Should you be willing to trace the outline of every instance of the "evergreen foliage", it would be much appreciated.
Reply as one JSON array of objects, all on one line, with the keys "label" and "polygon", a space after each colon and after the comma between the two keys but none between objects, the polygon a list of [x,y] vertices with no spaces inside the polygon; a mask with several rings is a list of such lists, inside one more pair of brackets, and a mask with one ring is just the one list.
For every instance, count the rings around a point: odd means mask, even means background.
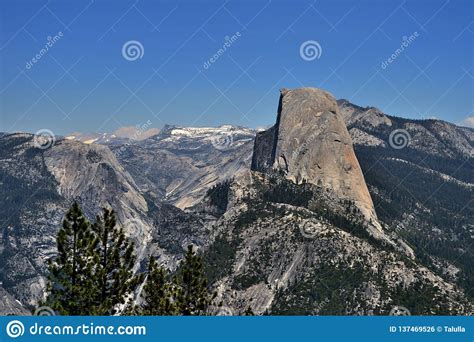
[{"label": "evergreen foliage", "polygon": [[94,266],[92,258],[94,239],[93,233],[88,222],[78,204],[75,201],[72,206],[66,214],[62,226],[57,235],[57,243],[58,255],[48,264],[49,270],[48,285],[49,295],[45,304],[64,315],[86,315],[91,314],[95,295],[94,272]]},{"label": "evergreen foliage", "polygon": [[226,211],[228,204],[228,197],[231,180],[226,180],[225,181],[217,184],[208,190],[206,195],[209,196],[210,204],[215,206],[219,211],[219,213],[223,213]]},{"label": "evergreen foliage", "polygon": [[199,254],[198,256],[191,245],[189,245],[183,261],[177,274],[174,279],[175,285],[175,296],[176,306],[179,314],[184,315],[205,315],[209,306],[214,298],[207,289],[208,281],[204,274],[204,270],[202,258]]},{"label": "evergreen foliage", "polygon": [[[126,237],[123,228],[117,228],[114,210],[103,209],[102,215],[97,216],[95,223],[91,225],[85,217],[79,205],[75,202],[66,214],[62,226],[57,235],[58,254],[49,262],[48,293],[46,301],[42,304],[50,307],[62,315],[115,315],[132,296],[144,279],[144,274],[134,274],[133,270],[136,260],[133,243]],[[205,275],[202,257],[189,246],[178,270],[171,281],[165,269],[158,266],[154,258],[150,258],[148,266],[147,275],[142,294],[143,304],[138,307],[130,306],[121,313],[151,315],[206,315],[214,297],[208,290],[208,281]]]},{"label": "evergreen foliage", "polygon": [[116,227],[116,222],[115,213],[111,210],[103,208],[102,218],[98,215],[96,221],[92,226],[92,230],[95,236],[95,242],[93,247],[94,261],[94,285],[97,291],[95,299],[94,308],[95,314],[101,315],[116,314],[116,309],[118,304],[124,304],[127,297],[133,293],[137,287],[143,280],[143,275],[134,275],[133,270],[136,260],[133,243],[125,235],[123,229]]},{"label": "evergreen foliage", "polygon": [[148,267],[147,276],[142,295],[144,300],[144,304],[141,313],[144,315],[172,315],[176,313],[176,306],[172,300],[173,292],[173,285],[168,280],[168,275],[166,271],[163,267],[159,267],[153,257],[150,257]]},{"label": "evergreen foliage", "polygon": [[98,216],[96,221],[91,227],[78,204],[75,202],[66,214],[62,226],[57,235],[57,244],[58,254],[48,264],[49,271],[48,282],[48,295],[44,304],[63,315],[109,315],[116,314],[118,305],[124,303],[142,281],[143,275],[133,275],[133,267],[136,260],[133,243],[126,237],[122,229],[117,228],[115,215],[112,210],[104,209],[102,217]]}]

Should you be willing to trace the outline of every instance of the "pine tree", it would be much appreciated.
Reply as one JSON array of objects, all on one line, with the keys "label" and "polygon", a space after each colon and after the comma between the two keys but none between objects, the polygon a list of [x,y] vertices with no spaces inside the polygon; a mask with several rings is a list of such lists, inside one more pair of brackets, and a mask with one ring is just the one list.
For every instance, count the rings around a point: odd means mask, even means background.
[{"label": "pine tree", "polygon": [[92,257],[92,249],[94,238],[90,229],[90,225],[78,204],[75,201],[65,216],[62,226],[57,235],[57,246],[58,252],[57,256],[48,263],[49,272],[48,281],[48,287],[49,293],[44,304],[59,312],[63,315],[87,315],[91,313],[92,304],[94,295],[92,277],[93,270]]},{"label": "pine tree", "polygon": [[104,208],[101,216],[97,216],[96,221],[93,225],[92,229],[96,238],[93,245],[95,270],[94,271],[94,283],[95,293],[94,314],[103,315],[112,315],[116,313],[117,305],[124,304],[126,300],[136,289],[143,279],[142,275],[134,275],[133,268],[136,261],[136,257],[134,253],[134,244],[126,237],[122,228],[117,228],[115,215],[114,211]]},{"label": "pine tree", "polygon": [[143,289],[143,295],[144,303],[141,314],[146,315],[154,315],[158,316],[165,315],[172,315],[176,313],[176,308],[171,299],[172,293],[172,286],[167,279],[168,277],[166,270],[162,267],[158,267],[154,258],[150,257],[147,274],[146,282]]},{"label": "pine tree", "polygon": [[193,251],[193,247],[189,245],[185,257],[181,265],[177,275],[174,279],[175,287],[175,291],[174,296],[178,314],[187,315],[205,315],[209,306],[214,298],[214,296],[209,293],[207,288],[208,282],[204,274],[202,258]]}]

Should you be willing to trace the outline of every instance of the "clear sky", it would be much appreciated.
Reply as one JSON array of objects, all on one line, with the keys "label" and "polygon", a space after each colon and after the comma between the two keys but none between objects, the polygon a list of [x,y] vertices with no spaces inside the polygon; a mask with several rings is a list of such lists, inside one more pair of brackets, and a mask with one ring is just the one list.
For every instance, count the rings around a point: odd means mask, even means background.
[{"label": "clear sky", "polygon": [[[433,117],[465,125],[474,123],[473,88],[473,2],[452,0],[414,1],[267,1],[179,1],[61,0],[0,0],[0,131],[35,131],[47,128],[60,135],[75,131],[92,132],[114,132],[118,127],[141,125],[150,122],[154,128],[166,124],[197,126],[229,124],[263,128],[274,122],[280,88],[319,87],[362,106],[375,106],[389,114],[417,119]],[[123,45],[130,41],[139,41],[139,57],[123,51]],[[309,46],[307,50],[300,48],[306,41]]]}]

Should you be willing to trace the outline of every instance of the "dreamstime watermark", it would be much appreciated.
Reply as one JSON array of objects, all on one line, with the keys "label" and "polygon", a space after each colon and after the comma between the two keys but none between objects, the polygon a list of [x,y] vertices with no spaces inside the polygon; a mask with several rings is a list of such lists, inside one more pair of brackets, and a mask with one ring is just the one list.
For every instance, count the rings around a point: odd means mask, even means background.
[{"label": "dreamstime watermark", "polygon": [[25,330],[23,323],[17,320],[13,320],[8,323],[6,327],[6,332],[8,336],[12,338],[16,338],[21,336],[24,334]]},{"label": "dreamstime watermark", "polygon": [[126,220],[123,224],[124,230],[128,236],[141,236],[141,232],[145,229],[145,224],[141,219],[137,218],[131,218]]},{"label": "dreamstime watermark", "polygon": [[311,134],[308,139],[307,139],[294,150],[291,155],[291,159],[292,164],[295,164],[301,153],[308,149],[309,145],[313,143],[315,139],[319,136],[320,132],[318,131]]},{"label": "dreamstime watermark", "polygon": [[34,147],[44,150],[45,150],[55,145],[56,139],[55,135],[51,130],[47,129],[39,129],[35,134],[33,139],[33,143]]},{"label": "dreamstime watermark", "polygon": [[319,59],[322,55],[322,48],[319,42],[313,40],[309,40],[304,42],[300,45],[300,47],[299,52],[302,59],[306,61],[312,61],[316,59]]},{"label": "dreamstime watermark", "polygon": [[114,150],[114,152],[113,152],[117,158],[118,157],[127,150],[128,147],[134,145],[138,141],[139,141],[141,136],[149,129],[152,124],[151,120],[148,120],[147,122],[141,125],[137,125],[135,126],[136,130],[134,134],[130,137],[129,137],[128,141],[121,145],[118,149]]},{"label": "dreamstime watermark", "polygon": [[308,239],[313,239],[318,236],[321,232],[321,231],[325,229],[325,225],[321,222],[318,221],[308,220],[299,225],[300,232],[302,236]]},{"label": "dreamstime watermark", "polygon": [[326,305],[329,304],[330,300],[327,298],[325,298],[317,304],[314,308],[315,311],[319,313],[320,313],[322,309],[323,310]]},{"label": "dreamstime watermark", "polygon": [[405,49],[409,46],[419,37],[419,33],[416,31],[409,36],[404,36],[401,43],[400,47],[395,50],[383,63],[382,61],[381,67],[382,69],[386,69],[390,64],[396,60]]},{"label": "dreamstime watermark", "polygon": [[213,64],[230,48],[234,42],[238,40],[241,36],[241,33],[238,31],[231,36],[226,36],[225,39],[224,43],[221,48],[220,48],[214,53],[212,57],[207,60],[203,65],[203,68],[207,70]]},{"label": "dreamstime watermark", "polygon": [[34,316],[56,316],[56,312],[51,308],[47,306],[40,306],[42,307],[38,307],[34,312]]},{"label": "dreamstime watermark", "polygon": [[411,139],[409,132],[404,129],[395,129],[390,133],[388,141],[390,146],[395,149],[402,149],[404,148],[410,143]]},{"label": "dreamstime watermark", "polygon": [[217,134],[211,137],[211,142],[212,146],[218,150],[224,150],[228,149],[232,146],[233,142],[233,135],[231,134]]},{"label": "dreamstime watermark", "polygon": [[88,324],[66,325],[54,324],[56,325],[46,325],[35,323],[30,326],[29,329],[25,329],[24,324],[18,320],[13,320],[8,323],[6,327],[6,334],[12,338],[17,338],[24,335],[26,333],[33,336],[36,335],[58,336],[79,335],[89,336],[100,335],[128,335],[130,336],[139,335],[143,336],[147,334],[146,326],[140,325],[122,325],[118,326],[110,325],[96,325],[92,322]]},{"label": "dreamstime watermark", "polygon": [[410,316],[411,314],[411,312],[406,307],[402,306],[396,306],[392,308],[389,313],[390,316]]},{"label": "dreamstime watermark", "polygon": [[235,315],[233,310],[231,308],[224,306],[220,306],[217,311],[216,316],[233,316]]},{"label": "dreamstime watermark", "polygon": [[43,56],[47,54],[50,48],[51,49],[63,36],[63,32],[59,31],[56,35],[47,37],[47,41],[43,48],[30,60],[26,63],[26,69],[31,69],[35,64],[39,62]]},{"label": "dreamstime watermark", "polygon": [[142,59],[144,55],[144,48],[141,42],[134,40],[130,40],[123,44],[122,49],[122,57],[128,61],[135,61],[139,59]]}]

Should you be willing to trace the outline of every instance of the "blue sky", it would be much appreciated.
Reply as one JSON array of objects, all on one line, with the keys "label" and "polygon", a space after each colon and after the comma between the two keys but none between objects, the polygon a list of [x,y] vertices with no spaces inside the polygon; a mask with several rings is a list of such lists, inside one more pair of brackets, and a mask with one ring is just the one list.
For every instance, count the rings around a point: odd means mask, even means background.
[{"label": "blue sky", "polygon": [[[142,125],[150,121],[155,128],[170,124],[199,126],[229,124],[256,127],[268,126],[274,122],[280,88],[319,87],[330,91],[337,98],[346,98],[361,106],[376,106],[388,114],[418,119],[432,117],[463,124],[474,123],[473,88],[473,1],[347,1],[169,1],[71,0],[55,1],[1,0],[0,8],[0,131],[35,131],[47,128],[58,134],[82,131],[114,132],[118,127]],[[137,41],[143,46],[143,55],[132,62],[123,57],[122,48],[128,41]],[[318,54],[312,61],[301,57],[300,48],[307,41],[315,41]],[[46,53],[41,53],[49,37],[55,41]],[[220,55],[213,63],[203,66],[215,54]],[[411,37],[401,53],[399,47]],[[217,53],[230,40],[225,52]],[[30,61],[39,53],[40,57],[34,64]],[[391,62],[386,62],[392,54],[396,56]]]}]

